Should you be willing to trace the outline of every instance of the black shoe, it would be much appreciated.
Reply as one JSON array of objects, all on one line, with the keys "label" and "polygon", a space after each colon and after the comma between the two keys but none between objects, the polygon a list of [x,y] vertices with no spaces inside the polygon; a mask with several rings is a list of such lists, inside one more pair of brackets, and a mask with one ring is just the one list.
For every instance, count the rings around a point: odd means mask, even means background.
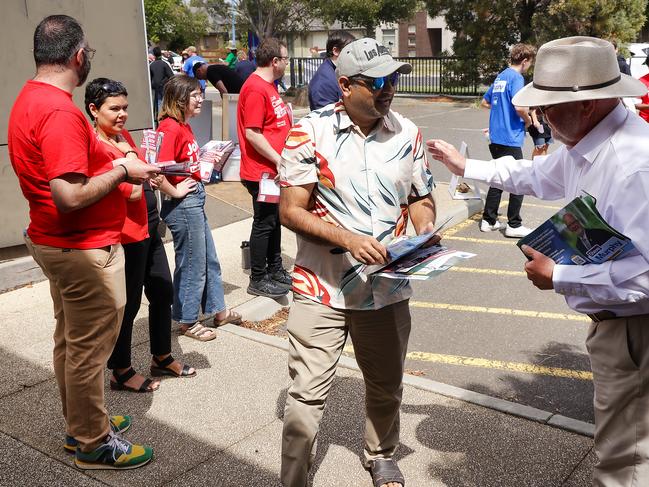
[{"label": "black shoe", "polygon": [[274,272],[269,273],[270,279],[281,284],[290,288],[292,287],[292,278],[290,273],[283,268],[279,270]]},{"label": "black shoe", "polygon": [[272,280],[267,277],[259,281],[251,280],[247,289],[248,294],[273,298],[278,298],[287,294],[288,294],[289,290],[286,286]]}]

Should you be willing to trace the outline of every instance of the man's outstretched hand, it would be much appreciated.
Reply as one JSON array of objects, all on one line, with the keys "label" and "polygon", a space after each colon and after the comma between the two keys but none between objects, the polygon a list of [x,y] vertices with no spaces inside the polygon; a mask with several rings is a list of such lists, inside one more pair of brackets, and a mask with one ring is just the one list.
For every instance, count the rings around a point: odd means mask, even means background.
[{"label": "man's outstretched hand", "polygon": [[546,290],[553,289],[553,281],[552,279],[555,262],[550,258],[526,245],[522,245],[521,249],[525,255],[529,257],[529,261],[525,263],[525,271],[529,280],[532,281],[533,285],[542,290]]},{"label": "man's outstretched hand", "polygon": [[466,158],[457,151],[454,146],[442,140],[436,139],[431,139],[426,142],[429,151],[433,158],[441,162],[454,174],[460,176],[464,176],[464,174],[466,163]]}]

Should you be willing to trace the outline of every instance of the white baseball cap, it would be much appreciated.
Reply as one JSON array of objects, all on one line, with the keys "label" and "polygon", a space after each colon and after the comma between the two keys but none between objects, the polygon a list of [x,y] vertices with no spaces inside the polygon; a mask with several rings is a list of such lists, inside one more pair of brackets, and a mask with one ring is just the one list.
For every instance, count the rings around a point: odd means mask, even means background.
[{"label": "white baseball cap", "polygon": [[361,75],[373,78],[378,78],[389,75],[397,71],[403,74],[409,74],[412,70],[412,66],[408,63],[395,61],[390,54],[388,49],[377,43],[376,39],[368,38],[363,38],[354,41],[345,46],[342,50],[337,60],[336,73],[338,77],[342,76],[349,77],[357,75]]}]

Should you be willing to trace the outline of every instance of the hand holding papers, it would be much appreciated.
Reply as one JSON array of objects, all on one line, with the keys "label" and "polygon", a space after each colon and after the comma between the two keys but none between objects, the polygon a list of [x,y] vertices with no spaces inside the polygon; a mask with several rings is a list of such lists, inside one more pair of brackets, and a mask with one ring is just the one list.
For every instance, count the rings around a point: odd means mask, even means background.
[{"label": "hand holding papers", "polygon": [[263,173],[262,178],[259,182],[259,191],[257,199],[258,202],[273,203],[279,203],[280,193],[280,189],[279,184],[274,180],[276,179],[270,177],[269,173]]}]

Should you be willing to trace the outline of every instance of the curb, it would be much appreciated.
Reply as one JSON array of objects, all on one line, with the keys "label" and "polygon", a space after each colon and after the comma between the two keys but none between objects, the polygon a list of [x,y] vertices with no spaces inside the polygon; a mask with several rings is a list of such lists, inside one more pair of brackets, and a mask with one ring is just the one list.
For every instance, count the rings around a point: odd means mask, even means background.
[{"label": "curb", "polygon": [[[405,374],[403,383],[412,387],[494,410],[514,416],[533,421],[591,438],[594,434],[594,425],[589,423],[528,406],[519,404],[432,380]],[[243,328],[237,325],[227,324],[218,329],[234,335],[283,350],[288,352],[288,341],[282,338]],[[341,356],[339,362],[340,367],[361,372],[355,360],[351,357]],[[248,303],[237,308],[238,312]]]}]

